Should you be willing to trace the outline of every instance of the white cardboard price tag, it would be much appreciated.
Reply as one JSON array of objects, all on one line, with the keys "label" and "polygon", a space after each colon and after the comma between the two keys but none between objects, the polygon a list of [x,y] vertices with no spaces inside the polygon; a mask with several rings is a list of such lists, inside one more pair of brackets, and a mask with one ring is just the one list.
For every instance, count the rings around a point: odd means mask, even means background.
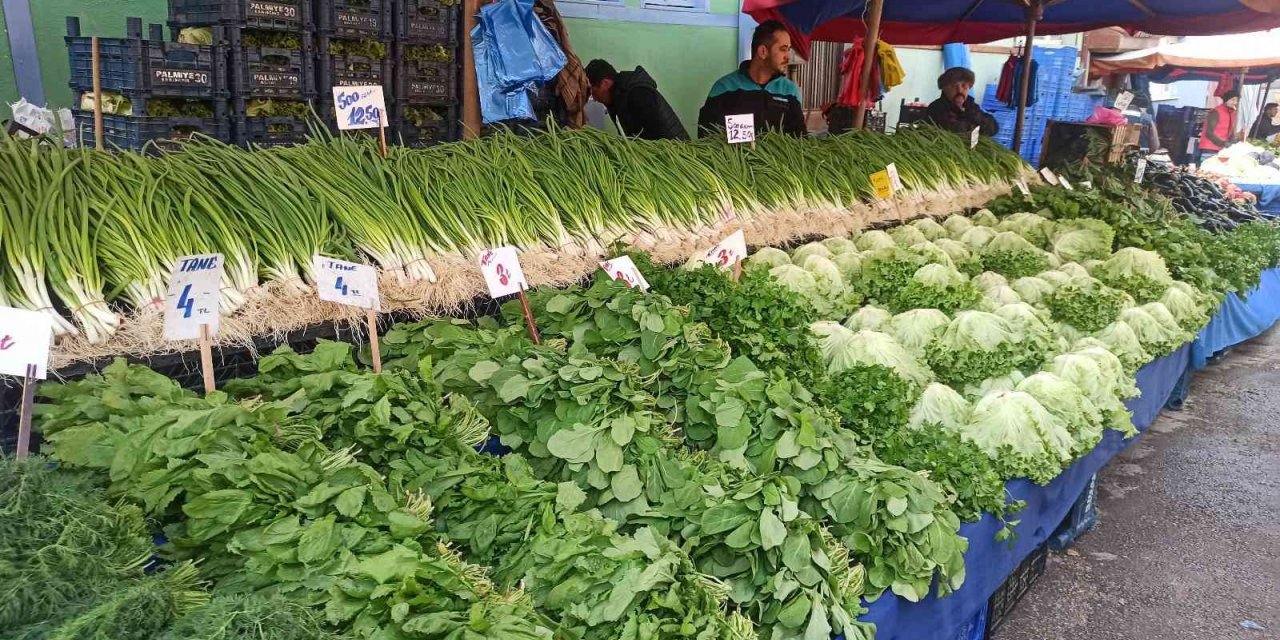
[{"label": "white cardboard price tag", "polygon": [[221,253],[179,257],[169,283],[164,316],[164,338],[168,340],[188,340],[201,338],[201,325],[207,325],[210,337],[217,335],[220,325],[219,301],[220,297],[220,282],[223,274],[224,260]]},{"label": "white cardboard price tag", "polygon": [[650,285],[629,256],[622,256],[600,263],[601,268],[613,279],[624,282],[631,288],[639,288],[643,291],[649,291]]},{"label": "white cardboard price tag", "polygon": [[1148,164],[1148,159],[1142,158],[1137,161],[1134,182],[1140,184],[1143,182]]},{"label": "white cardboard price tag", "polygon": [[1064,176],[1058,176],[1058,180],[1061,186],[1067,190],[1074,190],[1074,188]]},{"label": "white cardboard price tag", "polygon": [[741,114],[737,115],[729,115],[725,116],[726,138],[729,143],[733,144],[754,142],[756,138],[755,131],[754,114]]},{"label": "white cardboard price tag", "polygon": [[369,265],[344,261],[315,254],[313,258],[313,268],[317,283],[318,297],[322,300],[357,307],[368,310],[380,311],[380,299],[377,270]]},{"label": "white cardboard price tag", "polygon": [[349,87],[333,87],[333,98],[337,113],[337,122],[340,130],[352,130],[378,128],[387,124],[385,99],[382,86],[349,86]]},{"label": "white cardboard price tag", "polygon": [[1092,189],[1093,185],[1091,181],[1082,181],[1081,186],[1085,188],[1086,189]]},{"label": "white cardboard price tag", "polygon": [[7,375],[25,377],[28,365],[36,365],[36,379],[46,379],[53,332],[52,318],[45,313],[0,306],[0,375]]},{"label": "white cardboard price tag", "polygon": [[1023,195],[1028,198],[1032,197],[1031,193],[1027,184],[1025,181],[1020,179],[1015,182],[1015,185]]},{"label": "white cardboard price tag", "polygon": [[732,269],[737,262],[744,261],[747,257],[747,250],[744,231],[738,230],[707,251],[701,258],[701,263],[717,265],[723,270]]},{"label": "white cardboard price tag", "polygon": [[1126,91],[1119,94],[1114,101],[1114,108],[1117,110],[1122,112],[1128,108],[1134,99],[1134,94],[1130,92]]},{"label": "white cardboard price tag", "polygon": [[492,298],[498,298],[516,293],[529,288],[520,264],[516,248],[511,246],[503,246],[482,252],[479,259],[480,267]]},{"label": "white cardboard price tag", "polygon": [[970,145],[971,149],[976,148],[980,138],[980,127],[975,127],[972,131],[970,137]]},{"label": "white cardboard price tag", "polygon": [[889,163],[886,168],[895,194],[899,191],[903,191],[904,187],[895,163]]},{"label": "white cardboard price tag", "polygon": [[1040,170],[1040,174],[1044,177],[1047,182],[1054,185],[1059,185],[1059,180],[1055,173],[1049,168],[1045,167]]}]

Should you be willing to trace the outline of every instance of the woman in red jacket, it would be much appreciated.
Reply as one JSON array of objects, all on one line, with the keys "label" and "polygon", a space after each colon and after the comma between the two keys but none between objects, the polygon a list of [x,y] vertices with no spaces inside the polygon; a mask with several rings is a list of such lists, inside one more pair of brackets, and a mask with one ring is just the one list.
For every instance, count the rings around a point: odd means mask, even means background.
[{"label": "woman in red jacket", "polygon": [[1223,102],[1208,113],[1203,129],[1200,141],[1201,162],[1227,147],[1234,141],[1240,138],[1236,131],[1237,113],[1239,102],[1239,93],[1232,89],[1223,95]]}]

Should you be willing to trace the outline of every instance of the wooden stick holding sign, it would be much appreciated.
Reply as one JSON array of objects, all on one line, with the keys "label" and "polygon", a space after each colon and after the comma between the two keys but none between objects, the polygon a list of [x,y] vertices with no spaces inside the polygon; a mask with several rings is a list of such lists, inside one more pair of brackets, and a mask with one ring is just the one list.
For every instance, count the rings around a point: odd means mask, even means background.
[{"label": "wooden stick holding sign", "polygon": [[382,365],[376,313],[380,310],[380,296],[377,270],[369,265],[344,261],[319,255],[313,255],[313,271],[316,275],[318,296],[321,300],[356,307],[365,310],[365,320],[370,346],[371,359],[375,373],[382,373]]},{"label": "wooden stick holding sign", "polygon": [[178,259],[169,283],[164,318],[164,339],[177,341],[198,340],[203,381],[206,394],[215,391],[211,348],[212,338],[217,335],[220,327],[219,301],[220,295],[220,282],[223,276],[224,260],[222,254],[204,254],[182,257]]},{"label": "wooden stick holding sign", "polygon": [[19,425],[16,455],[19,459],[29,454],[32,426],[32,410],[37,380],[45,380],[53,336],[51,316],[41,312],[5,307],[0,307],[0,375],[22,377],[23,383],[19,412]]},{"label": "wooden stick holding sign", "polygon": [[380,149],[382,157],[386,158],[388,153],[386,134],[387,118],[384,92],[380,85],[333,87],[333,96],[338,127],[342,131],[379,128]]},{"label": "wooden stick holding sign", "polygon": [[528,284],[519,261],[517,249],[511,246],[503,246],[483,251],[479,257],[479,265],[491,297],[496,299],[514,294],[518,295],[530,338],[536,344],[541,344],[541,340],[526,292]]}]

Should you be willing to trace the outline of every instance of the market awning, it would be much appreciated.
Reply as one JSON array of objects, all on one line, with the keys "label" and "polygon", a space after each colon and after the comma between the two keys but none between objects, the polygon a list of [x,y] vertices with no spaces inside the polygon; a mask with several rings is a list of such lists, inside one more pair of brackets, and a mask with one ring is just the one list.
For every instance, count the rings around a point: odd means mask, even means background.
[{"label": "market awning", "polygon": [[1262,84],[1280,76],[1280,35],[1270,34],[1264,37],[1240,37],[1241,41],[1225,46],[1219,41],[1194,40],[1108,56],[1094,56],[1090,62],[1090,75],[1096,77],[1117,74],[1143,74],[1158,82],[1169,82],[1181,80],[1218,80],[1225,74],[1238,78],[1244,72],[1246,84]]},{"label": "market awning", "polygon": [[[1280,27],[1280,0],[1061,0],[1047,4],[1036,32],[1042,35],[1074,33],[1112,26],[1161,35],[1211,35],[1260,31]],[[938,45],[950,42],[981,43],[1023,35],[1026,28],[1026,3],[1007,0],[940,0],[922,1],[888,0],[883,9],[880,38],[895,45]],[[866,33],[865,15],[871,2],[867,0],[745,0],[744,11],[758,21],[777,18],[789,25],[796,35],[815,40],[850,42]]]}]

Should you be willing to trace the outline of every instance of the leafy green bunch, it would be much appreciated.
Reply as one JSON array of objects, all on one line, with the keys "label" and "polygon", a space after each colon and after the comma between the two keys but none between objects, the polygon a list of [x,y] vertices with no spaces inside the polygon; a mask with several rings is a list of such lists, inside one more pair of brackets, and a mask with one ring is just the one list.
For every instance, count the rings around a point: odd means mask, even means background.
[{"label": "leafy green bunch", "polygon": [[1125,304],[1123,292],[1113,289],[1092,278],[1073,278],[1069,283],[1061,285],[1046,298],[1046,305],[1054,320],[1068,324],[1083,332],[1090,333],[1100,331],[1116,321]]}]

